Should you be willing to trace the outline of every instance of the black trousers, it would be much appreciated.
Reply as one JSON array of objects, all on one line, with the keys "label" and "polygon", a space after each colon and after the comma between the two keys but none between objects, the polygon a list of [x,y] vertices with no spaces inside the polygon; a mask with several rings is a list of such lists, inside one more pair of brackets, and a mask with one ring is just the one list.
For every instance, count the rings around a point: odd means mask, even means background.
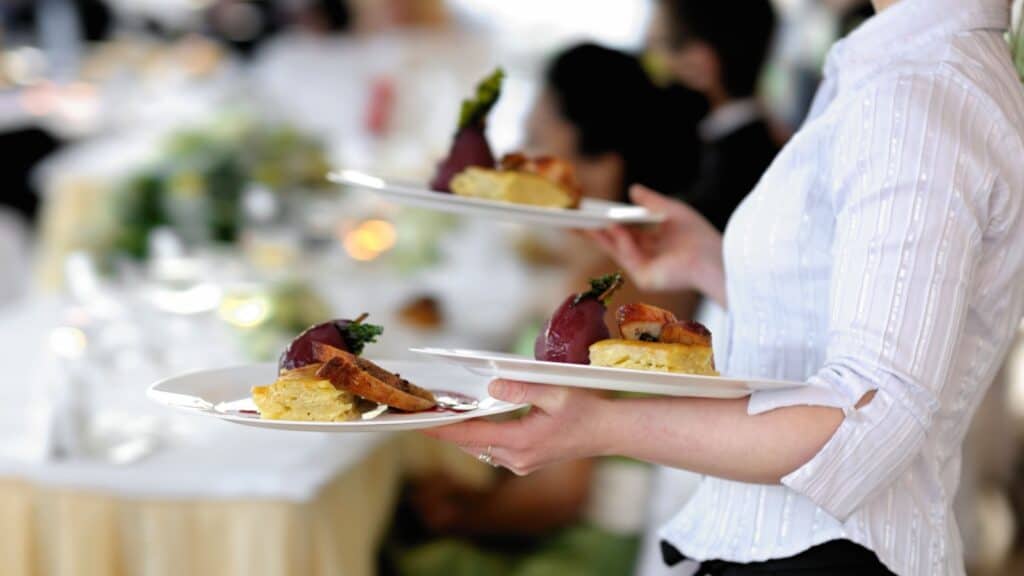
[{"label": "black trousers", "polygon": [[[782,576],[793,575],[810,576],[815,575],[858,576],[896,576],[883,565],[872,551],[847,540],[834,540],[811,548],[792,557],[745,564],[725,561],[715,560],[703,562],[696,576]],[[674,565],[686,559],[682,554],[664,540],[661,544],[665,561],[669,566]]]}]

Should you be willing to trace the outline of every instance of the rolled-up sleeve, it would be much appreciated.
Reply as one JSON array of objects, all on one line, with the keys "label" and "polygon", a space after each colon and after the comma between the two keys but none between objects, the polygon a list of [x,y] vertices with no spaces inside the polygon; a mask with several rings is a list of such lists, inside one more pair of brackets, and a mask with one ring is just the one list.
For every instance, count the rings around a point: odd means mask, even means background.
[{"label": "rolled-up sleeve", "polygon": [[[785,395],[755,394],[748,409],[754,413],[792,404],[817,404],[843,407],[846,417],[831,439],[810,461],[781,480],[783,484],[806,496],[837,519],[843,520],[874,494],[889,485],[922,450],[939,405],[938,398],[947,379],[966,315],[968,290],[981,255],[986,205],[985,127],[974,121],[977,105],[949,78],[915,76],[896,78],[860,95],[870,105],[870,114],[837,122],[836,165],[842,168],[831,175],[834,221],[827,363],[808,380],[809,387],[787,399]],[[876,391],[871,402],[857,410],[857,403],[870,391]]]}]

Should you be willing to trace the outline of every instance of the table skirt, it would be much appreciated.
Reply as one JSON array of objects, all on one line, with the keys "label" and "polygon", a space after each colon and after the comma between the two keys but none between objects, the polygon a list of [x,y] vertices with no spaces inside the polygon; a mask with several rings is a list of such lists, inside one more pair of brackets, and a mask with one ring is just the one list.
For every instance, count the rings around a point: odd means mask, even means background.
[{"label": "table skirt", "polygon": [[391,520],[402,474],[401,452],[394,443],[382,445],[360,465],[342,473],[309,502],[263,500],[171,501],[120,498],[115,494],[89,492],[59,487],[37,486],[20,479],[0,479],[0,572],[6,576],[178,576],[183,574],[229,576],[370,576],[375,574],[378,545]]}]

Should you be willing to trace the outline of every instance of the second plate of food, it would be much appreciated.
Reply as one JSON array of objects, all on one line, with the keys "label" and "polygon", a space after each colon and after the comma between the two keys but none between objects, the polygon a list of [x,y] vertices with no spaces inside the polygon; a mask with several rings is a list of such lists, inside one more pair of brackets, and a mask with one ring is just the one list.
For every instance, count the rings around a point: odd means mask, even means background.
[{"label": "second plate of food", "polygon": [[[303,421],[284,414],[274,414],[278,419],[263,418],[253,398],[253,389],[269,385],[282,377],[275,363],[257,364],[202,371],[174,377],[154,384],[149,391],[149,397],[162,405],[195,414],[218,418],[236,424],[282,430],[346,433],[393,431],[430,428],[471,419],[510,413],[524,407],[491,398],[487,392],[488,378],[434,362],[420,361],[381,361],[380,366],[432,392],[439,405],[435,408],[418,412],[402,412],[380,406],[359,406],[360,414],[347,421]],[[317,386],[309,383],[292,394],[295,405],[305,405],[304,410],[316,409],[315,397]],[[337,410],[335,403],[324,403],[325,411]],[[334,413],[325,413],[321,415],[329,417]]]},{"label": "second plate of food", "polygon": [[744,397],[757,390],[776,390],[800,387],[803,383],[795,382],[696,375],[538,361],[524,356],[475,350],[431,348],[418,348],[411,351],[461,366],[470,373],[489,379],[497,378],[536,383],[624,392],[681,397],[699,397],[724,399]]},{"label": "second plate of food", "polygon": [[464,215],[490,218],[508,222],[578,229],[600,229],[614,224],[633,225],[648,225],[660,223],[664,218],[642,207],[584,198],[578,208],[572,209],[542,207],[480,198],[467,197],[430,190],[425,186],[394,181],[352,170],[337,170],[328,176],[332,182],[369,190],[390,201],[411,206]]}]

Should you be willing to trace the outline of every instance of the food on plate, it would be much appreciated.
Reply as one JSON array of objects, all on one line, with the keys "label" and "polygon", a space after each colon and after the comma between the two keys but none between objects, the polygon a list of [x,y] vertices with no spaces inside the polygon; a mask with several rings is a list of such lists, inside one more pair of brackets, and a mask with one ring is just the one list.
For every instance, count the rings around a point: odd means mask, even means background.
[{"label": "food on plate", "polygon": [[458,125],[449,153],[438,166],[430,185],[432,190],[468,197],[555,208],[578,208],[582,195],[572,164],[560,159],[548,157],[530,158],[522,154],[507,154],[496,168],[495,158],[486,137],[486,119],[501,94],[504,73],[500,68],[479,83],[474,97],[463,102]]},{"label": "food on plate", "polygon": [[617,319],[619,331],[623,338],[629,340],[638,340],[654,342],[658,341],[661,336],[663,329],[666,325],[678,321],[673,312],[654,306],[641,303],[622,305],[617,311]]},{"label": "food on plate", "polygon": [[610,339],[595,343],[590,348],[590,363],[596,366],[700,375],[717,376],[719,372],[715,370],[711,346],[617,339]]},{"label": "food on plate", "polygon": [[589,362],[589,349],[592,343],[610,338],[610,332],[604,320],[607,303],[623,282],[622,273],[616,273],[591,280],[589,290],[568,297],[556,310],[536,339],[534,352],[536,360],[565,363],[585,364]]},{"label": "food on plate", "polygon": [[659,341],[665,343],[673,343],[707,347],[709,349],[712,345],[711,333],[706,327],[699,323],[694,321],[677,321],[665,325],[662,331]]},{"label": "food on plate", "polygon": [[303,332],[287,347],[279,362],[279,376],[272,385],[252,388],[252,398],[263,419],[332,422],[354,420],[368,412],[377,410],[381,404],[400,411],[420,411],[433,408],[436,404],[432,394],[360,356],[366,344],[374,341],[384,330],[379,326],[365,323],[365,314],[353,320],[335,320],[317,325]]},{"label": "food on plate", "polygon": [[367,313],[353,320],[334,320],[313,326],[303,332],[291,342],[282,354],[279,361],[279,371],[296,369],[317,362],[313,348],[313,343],[318,342],[359,355],[367,344],[375,342],[377,337],[382,334],[383,328],[377,325],[364,323]]},{"label": "food on plate", "polygon": [[678,320],[671,311],[643,303],[626,304],[619,307],[616,313],[617,326],[621,337],[613,339],[604,319],[608,301],[623,282],[621,272],[591,280],[590,290],[569,297],[555,312],[535,342],[535,359],[543,361],[580,364],[651,371],[672,372],[716,376],[710,331],[698,322]]},{"label": "food on plate", "polygon": [[346,421],[358,418],[361,414],[362,403],[354,394],[338,389],[328,380],[317,376],[317,371],[321,368],[321,364],[311,364],[300,368],[282,372],[276,382],[268,386],[257,386],[252,389],[252,396],[262,418],[273,420],[295,420],[329,422]]},{"label": "food on plate", "polygon": [[428,410],[437,406],[433,394],[388,371],[368,360],[325,345],[320,345],[319,356],[325,361],[317,372],[317,376],[328,380],[335,388],[349,392],[361,398],[407,412],[415,412]]},{"label": "food on plate", "polygon": [[412,327],[425,330],[433,330],[441,327],[444,319],[440,303],[437,298],[430,296],[419,296],[410,301],[399,310],[398,315],[399,319],[405,324]]},{"label": "food on plate", "polygon": [[691,321],[679,321],[668,311],[645,304],[629,304],[618,308],[617,318],[622,339],[606,339],[592,344],[589,349],[589,359],[592,365],[608,367],[717,376],[713,356],[711,334],[702,324]]},{"label": "food on plate", "polygon": [[454,176],[471,167],[479,167],[494,168],[495,159],[486,137],[486,118],[500,96],[504,74],[501,69],[497,69],[477,86],[475,98],[463,101],[458,125],[448,156],[438,165],[436,173],[430,184],[431,189],[441,192],[451,192],[450,184]]},{"label": "food on plate", "polygon": [[450,183],[451,190],[457,195],[512,203],[564,209],[578,208],[583,194],[575,176],[574,167],[566,161],[550,157],[530,158],[517,153],[503,156],[499,170],[471,166],[455,176]]}]

